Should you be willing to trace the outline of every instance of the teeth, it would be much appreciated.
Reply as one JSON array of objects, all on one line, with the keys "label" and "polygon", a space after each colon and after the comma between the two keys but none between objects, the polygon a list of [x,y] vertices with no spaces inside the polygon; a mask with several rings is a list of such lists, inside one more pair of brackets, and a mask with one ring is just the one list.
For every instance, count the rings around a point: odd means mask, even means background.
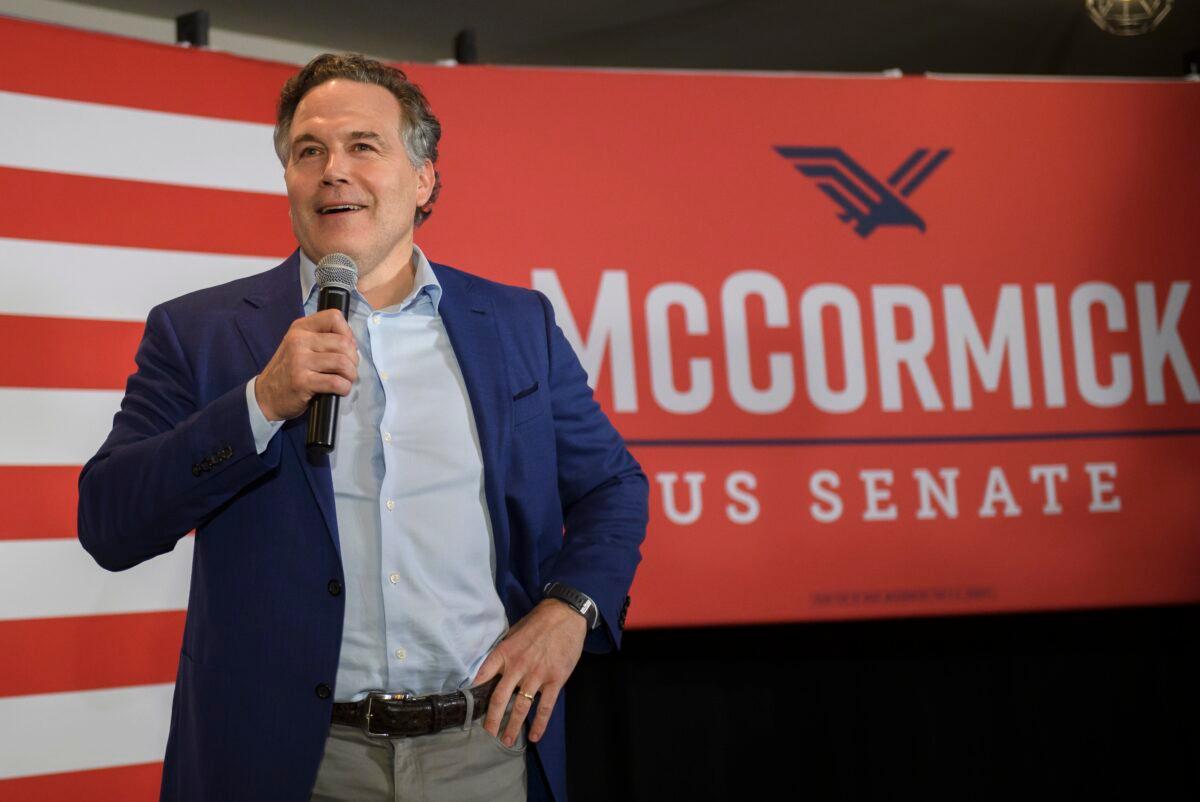
[{"label": "teeth", "polygon": [[360,209],[364,207],[356,205],[343,205],[339,206],[328,207],[320,211],[321,214],[327,214],[342,211],[351,211]]}]

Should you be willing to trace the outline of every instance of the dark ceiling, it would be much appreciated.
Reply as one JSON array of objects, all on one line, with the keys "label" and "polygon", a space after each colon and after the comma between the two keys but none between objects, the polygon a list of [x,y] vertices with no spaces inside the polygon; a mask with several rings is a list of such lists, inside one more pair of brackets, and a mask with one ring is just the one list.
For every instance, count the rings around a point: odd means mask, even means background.
[{"label": "dark ceiling", "polygon": [[1084,0],[820,0],[609,0],[599,3],[529,0],[486,2],[471,0],[296,2],[292,0],[100,0],[89,4],[166,18],[202,7],[210,11],[212,26],[345,50],[357,50],[400,61],[431,61],[454,57],[454,34],[467,27],[474,30],[480,62],[510,64],[749,70],[875,71],[897,67],[907,73],[938,72],[1010,74],[1149,76],[1183,75],[1184,54],[1200,48],[1200,0],[1180,0],[1155,32],[1138,37],[1119,37],[1101,31],[1087,15]]}]

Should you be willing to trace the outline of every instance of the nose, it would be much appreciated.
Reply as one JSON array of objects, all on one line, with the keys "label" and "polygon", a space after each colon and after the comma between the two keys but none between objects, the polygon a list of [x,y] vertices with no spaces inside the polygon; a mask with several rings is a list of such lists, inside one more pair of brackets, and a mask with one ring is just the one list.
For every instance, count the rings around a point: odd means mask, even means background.
[{"label": "nose", "polygon": [[327,154],[321,178],[322,185],[332,185],[344,183],[348,183],[348,179],[344,157],[335,150],[331,150]]}]

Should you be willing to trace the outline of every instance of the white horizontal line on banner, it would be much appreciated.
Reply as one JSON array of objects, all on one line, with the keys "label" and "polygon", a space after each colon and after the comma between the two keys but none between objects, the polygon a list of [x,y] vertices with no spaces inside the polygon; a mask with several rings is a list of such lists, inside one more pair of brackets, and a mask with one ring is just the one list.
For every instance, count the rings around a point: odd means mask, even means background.
[{"label": "white horizontal line on banner", "polygon": [[284,259],[223,255],[0,238],[0,314],[116,320],[144,321],[154,305],[186,293],[264,271]]},{"label": "white horizontal line on banner", "polygon": [[171,683],[101,690],[8,697],[0,699],[0,779],[141,764],[162,760],[168,736],[173,688]]},{"label": "white horizontal line on banner", "polygon": [[10,122],[0,128],[0,164],[11,167],[128,180],[285,195],[282,167],[274,154],[272,127],[267,125],[66,100],[0,91],[0,118]]},{"label": "white horizontal line on banner", "polygon": [[0,540],[0,620],[22,620],[186,609],[194,544],[194,537],[183,537],[169,554],[158,556],[125,571],[111,572],[99,566],[76,539]]},{"label": "white horizontal line on banner", "polygon": [[8,422],[5,436],[0,439],[0,465],[82,465],[95,454],[111,430],[113,417],[119,409],[124,392],[111,390],[55,389],[0,387],[0,419]]}]

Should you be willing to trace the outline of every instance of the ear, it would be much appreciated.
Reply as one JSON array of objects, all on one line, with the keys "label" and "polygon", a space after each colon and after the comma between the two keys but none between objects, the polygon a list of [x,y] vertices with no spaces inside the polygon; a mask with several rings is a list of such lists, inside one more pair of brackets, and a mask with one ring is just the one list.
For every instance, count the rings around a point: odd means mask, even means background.
[{"label": "ear", "polygon": [[288,212],[289,222],[294,224],[294,217],[292,205],[292,196],[291,173],[287,165],[284,166],[283,177],[288,199]]},{"label": "ear", "polygon": [[429,200],[434,188],[436,175],[433,163],[427,158],[422,165],[417,169],[417,174],[418,180],[416,198],[416,205],[418,208],[425,205]]}]

